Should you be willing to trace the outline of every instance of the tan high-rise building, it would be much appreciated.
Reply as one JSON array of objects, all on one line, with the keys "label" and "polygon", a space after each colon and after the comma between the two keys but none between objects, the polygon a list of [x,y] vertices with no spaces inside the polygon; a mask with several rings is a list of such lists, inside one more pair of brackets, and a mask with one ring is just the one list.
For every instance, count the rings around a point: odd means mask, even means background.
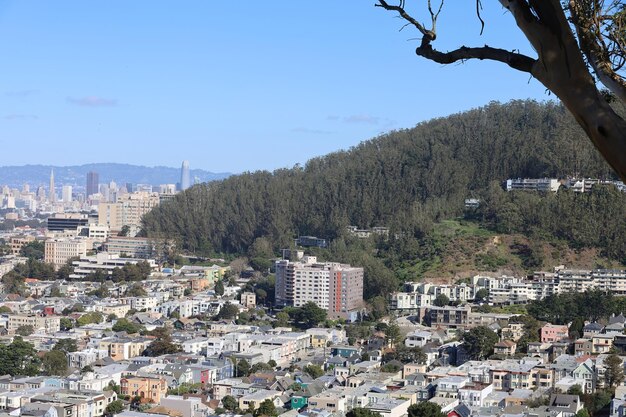
[{"label": "tan high-rise building", "polygon": [[328,311],[329,317],[334,318],[340,317],[354,319],[363,304],[363,268],[353,267],[349,265],[329,262],[321,263],[317,261],[316,257],[306,256],[299,262],[291,262],[287,260],[276,261],[276,276],[275,293],[277,305],[300,307],[309,302],[313,302],[319,307]]},{"label": "tan high-rise building", "polygon": [[121,231],[123,226],[129,226],[132,230],[138,230],[141,225],[141,219],[143,215],[147,213],[159,204],[159,197],[158,193],[138,192],[126,194],[118,198],[117,202],[113,203],[99,203],[98,223],[104,225],[108,225],[112,233]]}]

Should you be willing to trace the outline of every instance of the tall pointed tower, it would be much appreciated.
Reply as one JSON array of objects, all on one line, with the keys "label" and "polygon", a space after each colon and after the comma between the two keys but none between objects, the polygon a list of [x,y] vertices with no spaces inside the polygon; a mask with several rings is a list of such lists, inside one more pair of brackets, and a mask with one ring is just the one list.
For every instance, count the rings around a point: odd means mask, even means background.
[{"label": "tall pointed tower", "polygon": [[185,159],[182,164],[181,171],[180,189],[184,191],[184,190],[188,189],[191,185],[190,175],[190,171],[189,162]]},{"label": "tall pointed tower", "polygon": [[56,202],[55,184],[54,181],[54,173],[52,168],[51,170],[50,180],[49,191],[49,201],[52,202]]}]

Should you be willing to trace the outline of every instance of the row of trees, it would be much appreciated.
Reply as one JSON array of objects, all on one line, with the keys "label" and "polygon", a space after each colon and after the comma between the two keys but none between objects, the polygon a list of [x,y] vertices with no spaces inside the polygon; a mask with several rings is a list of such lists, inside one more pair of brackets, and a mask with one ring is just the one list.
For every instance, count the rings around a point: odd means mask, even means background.
[{"label": "row of trees", "polygon": [[541,300],[533,301],[527,305],[527,310],[529,315],[536,319],[556,324],[568,324],[572,323],[573,330],[578,331],[578,336],[582,335],[582,328],[584,325],[584,321],[595,321],[605,319],[613,315],[619,315],[626,311],[626,298],[613,295],[613,293],[599,290],[589,290],[582,293],[568,293],[551,295]]}]

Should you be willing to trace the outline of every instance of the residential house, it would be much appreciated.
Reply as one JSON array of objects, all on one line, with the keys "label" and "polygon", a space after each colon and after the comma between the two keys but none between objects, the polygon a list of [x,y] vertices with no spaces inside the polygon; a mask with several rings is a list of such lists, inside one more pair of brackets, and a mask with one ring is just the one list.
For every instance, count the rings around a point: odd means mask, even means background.
[{"label": "residential house", "polygon": [[165,395],[168,388],[165,378],[156,376],[129,376],[121,379],[121,394],[132,397],[139,396],[143,402],[147,402],[151,401],[158,404]]}]

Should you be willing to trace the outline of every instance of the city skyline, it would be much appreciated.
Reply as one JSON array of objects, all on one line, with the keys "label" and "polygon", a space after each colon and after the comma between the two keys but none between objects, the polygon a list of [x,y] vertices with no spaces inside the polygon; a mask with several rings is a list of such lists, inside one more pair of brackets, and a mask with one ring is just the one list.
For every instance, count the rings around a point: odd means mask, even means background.
[{"label": "city skyline", "polygon": [[[157,3],[129,3],[116,1],[103,5],[68,2],[63,5],[4,2],[0,8],[0,36],[21,41],[0,46],[6,65],[0,88],[0,133],[5,165],[39,164],[68,165],[95,162],[116,162],[176,166],[178,161],[189,159],[191,166],[217,172],[232,172],[289,167],[325,153],[348,148],[390,130],[408,128],[422,121],[499,101],[527,98],[549,100],[541,84],[498,63],[475,62],[443,67],[415,57],[416,34],[399,30],[401,22],[370,4],[303,3],[296,5],[279,1],[268,4],[227,5],[192,2],[176,9]],[[501,6],[486,5],[483,15],[487,24],[481,37],[479,20],[467,22],[466,16],[474,11],[467,7],[444,8],[440,19],[441,49],[457,47],[459,38],[469,43],[530,50],[527,41],[511,27],[511,16],[503,15]],[[119,152],[132,144],[142,152]],[[29,148],[28,156],[18,149]]]}]

